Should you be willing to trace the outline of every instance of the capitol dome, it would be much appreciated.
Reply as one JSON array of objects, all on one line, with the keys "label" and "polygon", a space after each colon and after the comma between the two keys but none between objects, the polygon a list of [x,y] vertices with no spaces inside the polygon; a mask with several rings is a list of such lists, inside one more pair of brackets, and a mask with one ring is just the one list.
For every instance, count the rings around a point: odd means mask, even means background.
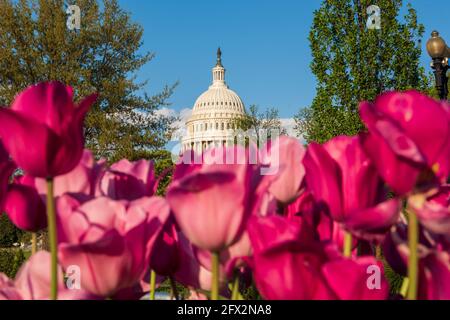
[{"label": "capitol dome", "polygon": [[212,146],[228,145],[232,143],[232,139],[234,139],[234,133],[235,126],[234,119],[245,114],[245,108],[241,99],[233,90],[229,89],[225,81],[225,69],[222,64],[220,47],[217,52],[217,62],[212,71],[213,80],[207,91],[201,94],[194,103],[192,115],[186,123],[187,131],[187,136],[184,137],[182,142],[184,150],[192,149],[197,151],[201,151]]}]

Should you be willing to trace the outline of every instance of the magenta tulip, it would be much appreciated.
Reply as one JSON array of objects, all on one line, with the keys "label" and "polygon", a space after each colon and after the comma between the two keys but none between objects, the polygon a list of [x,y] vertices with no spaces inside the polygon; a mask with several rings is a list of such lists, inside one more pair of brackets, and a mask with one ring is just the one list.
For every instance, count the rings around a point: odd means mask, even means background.
[{"label": "magenta tulip", "polygon": [[307,186],[313,195],[315,200],[326,205],[332,218],[337,222],[342,223],[347,229],[360,236],[364,237],[381,239],[389,228],[398,220],[400,209],[400,201],[396,199],[386,200],[386,192],[383,187],[383,182],[371,161],[362,149],[360,136],[351,137],[341,136],[329,141],[323,146],[314,143],[310,144],[304,160],[304,164],[307,172],[306,176]]},{"label": "magenta tulip", "polygon": [[[285,300],[338,299],[386,299],[389,291],[388,285],[382,273],[382,266],[372,257],[365,257],[355,260],[343,259],[334,247],[326,246],[316,241],[309,235],[303,235],[302,222],[274,216],[262,218],[252,218],[249,223],[249,234],[254,250],[254,260],[253,265],[255,282],[260,292],[265,299],[276,300],[281,299]],[[376,266],[380,271],[379,289],[371,290],[367,284],[367,271],[370,266]]]},{"label": "magenta tulip", "polygon": [[10,108],[0,108],[0,134],[6,149],[19,167],[32,176],[46,178],[64,174],[72,170],[79,162],[82,155],[84,143],[83,132],[83,124],[84,118],[90,106],[95,102],[97,95],[92,95],[83,100],[78,106],[73,103],[73,89],[58,82],[47,82],[31,86],[18,95]]},{"label": "magenta tulip", "polygon": [[171,215],[164,225],[162,231],[159,235],[154,245],[154,249],[152,252],[150,260],[150,268],[158,274],[158,275],[169,276],[173,275],[178,269],[180,264],[180,252],[178,234],[177,228],[173,217]]},{"label": "magenta tulip", "polygon": [[[445,238],[438,237],[434,238],[426,230],[422,228],[419,234],[419,247],[418,254],[419,258],[418,269],[418,299],[439,300],[450,300],[450,252]],[[407,225],[401,222],[389,235],[383,243],[383,252],[388,262],[397,273],[406,276],[407,266],[410,252],[407,240]]]},{"label": "magenta tulip", "polygon": [[428,184],[434,173],[442,182],[446,180],[450,171],[450,110],[448,104],[433,99],[414,91],[408,91],[403,93],[393,92],[386,93],[378,97],[373,104],[366,102],[361,103],[360,108],[361,117],[369,130],[370,134],[365,136],[364,149],[371,158],[383,178],[395,192],[402,195],[410,192],[418,185]]},{"label": "magenta tulip", "polygon": [[[344,245],[344,239],[345,231],[342,225],[333,220],[327,213],[327,207],[317,202],[307,188],[305,190],[296,201],[287,206],[287,218],[294,219],[300,217],[303,222],[307,224],[314,234],[315,238],[324,242],[334,242],[341,251]],[[353,239],[353,248],[357,245],[356,239]]]},{"label": "magenta tulip", "polygon": [[59,259],[64,267],[71,265],[79,266],[82,274],[81,283],[83,288],[94,294],[105,297],[111,297],[120,290],[131,287],[141,280],[148,268],[150,257],[156,240],[169,216],[169,208],[164,199],[158,197],[144,198],[131,202],[117,201],[102,197],[80,204],[75,198],[65,195],[58,199],[57,207],[59,219],[58,218]]},{"label": "magenta tulip", "polygon": [[440,187],[438,191],[427,197],[425,194],[417,194],[408,198],[408,205],[417,215],[422,225],[429,230],[434,233],[448,236],[450,239],[450,185],[445,185]]},{"label": "magenta tulip", "polygon": [[287,204],[295,200],[300,195],[300,187],[304,177],[305,171],[302,162],[305,152],[304,148],[298,140],[294,138],[286,136],[281,136],[267,143],[260,151],[262,163],[270,166],[274,171],[273,173],[278,177],[272,183],[268,191],[273,194],[277,200],[282,203]]},{"label": "magenta tulip", "polygon": [[9,155],[8,154],[4,148],[0,140],[0,209],[3,208],[3,205],[7,192],[9,181],[12,175],[16,168],[16,165],[9,159]]},{"label": "magenta tulip", "polygon": [[20,229],[31,232],[36,232],[47,227],[47,218],[45,205],[41,197],[34,187],[34,178],[27,176],[16,178],[15,182],[9,185],[4,205],[4,210],[12,222]]}]

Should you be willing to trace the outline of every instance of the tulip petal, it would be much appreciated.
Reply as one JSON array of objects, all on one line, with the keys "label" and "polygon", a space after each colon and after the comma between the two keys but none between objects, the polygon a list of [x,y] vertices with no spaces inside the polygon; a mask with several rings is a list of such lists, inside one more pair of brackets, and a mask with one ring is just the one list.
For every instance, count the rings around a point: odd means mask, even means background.
[{"label": "tulip petal", "polygon": [[5,147],[17,164],[29,174],[38,177],[48,178],[54,154],[60,145],[60,140],[52,131],[43,125],[38,123],[27,117],[4,108],[0,108],[0,136],[2,137]]},{"label": "tulip petal", "polygon": [[178,224],[190,241],[200,248],[208,250],[219,251],[232,244],[239,238],[242,227],[245,217],[244,203],[245,191],[244,186],[236,182],[236,177],[230,172],[219,172],[199,173],[194,173],[182,180],[179,185],[172,186],[166,195]]},{"label": "tulip petal", "polygon": [[326,203],[328,206],[330,214],[337,220],[342,219],[342,214],[343,204],[341,201],[342,197],[342,193],[341,189],[342,185],[342,172],[338,165],[325,150],[323,146],[312,142],[309,146],[303,161],[306,171],[306,182],[316,201]]},{"label": "tulip petal", "polygon": [[20,112],[21,114],[29,117],[38,123],[43,124],[53,129],[57,134],[61,134],[68,121],[68,115],[71,115],[74,107],[72,102],[73,94],[72,88],[56,81],[54,82],[43,82],[29,87],[20,93],[15,99],[12,105],[12,110]]},{"label": "tulip petal", "polygon": [[9,188],[4,206],[6,212],[11,221],[20,229],[31,232],[36,232],[46,227],[47,225],[47,218],[45,205],[36,190],[28,186],[17,184],[11,184]]},{"label": "tulip petal", "polygon": [[[383,300],[387,299],[389,292],[389,286],[384,276],[383,266],[372,257],[363,257],[356,260],[345,259],[341,259],[329,262],[323,265],[322,272],[326,279],[328,284],[341,300]],[[374,271],[374,282],[369,283],[369,278],[372,274]],[[375,274],[378,270],[380,274]],[[376,282],[379,282],[379,288]],[[374,288],[368,285],[374,285]]]},{"label": "tulip petal", "polygon": [[349,212],[344,222],[345,227],[360,237],[367,240],[372,240],[376,239],[381,240],[392,225],[393,225],[398,221],[401,210],[401,201],[398,199],[390,199],[375,206],[364,209]]}]

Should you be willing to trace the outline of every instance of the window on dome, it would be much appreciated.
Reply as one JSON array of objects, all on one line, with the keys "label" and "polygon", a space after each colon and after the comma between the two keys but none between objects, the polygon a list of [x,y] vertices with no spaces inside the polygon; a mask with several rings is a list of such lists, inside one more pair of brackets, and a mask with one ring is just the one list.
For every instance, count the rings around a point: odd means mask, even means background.
[{"label": "window on dome", "polygon": [[224,130],[224,123],[221,123],[221,130]]},{"label": "window on dome", "polygon": [[230,123],[227,123],[227,129],[230,129]]},{"label": "window on dome", "polygon": [[219,129],[219,125],[216,121],[216,130],[218,130]]}]

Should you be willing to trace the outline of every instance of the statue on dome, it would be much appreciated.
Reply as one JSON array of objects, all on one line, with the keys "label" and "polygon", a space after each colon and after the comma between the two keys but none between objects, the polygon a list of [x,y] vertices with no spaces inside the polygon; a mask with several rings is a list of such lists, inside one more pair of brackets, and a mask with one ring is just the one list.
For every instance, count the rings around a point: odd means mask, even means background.
[{"label": "statue on dome", "polygon": [[221,57],[222,53],[220,47],[218,47],[217,52],[217,62],[216,66],[222,66],[221,59]]}]

